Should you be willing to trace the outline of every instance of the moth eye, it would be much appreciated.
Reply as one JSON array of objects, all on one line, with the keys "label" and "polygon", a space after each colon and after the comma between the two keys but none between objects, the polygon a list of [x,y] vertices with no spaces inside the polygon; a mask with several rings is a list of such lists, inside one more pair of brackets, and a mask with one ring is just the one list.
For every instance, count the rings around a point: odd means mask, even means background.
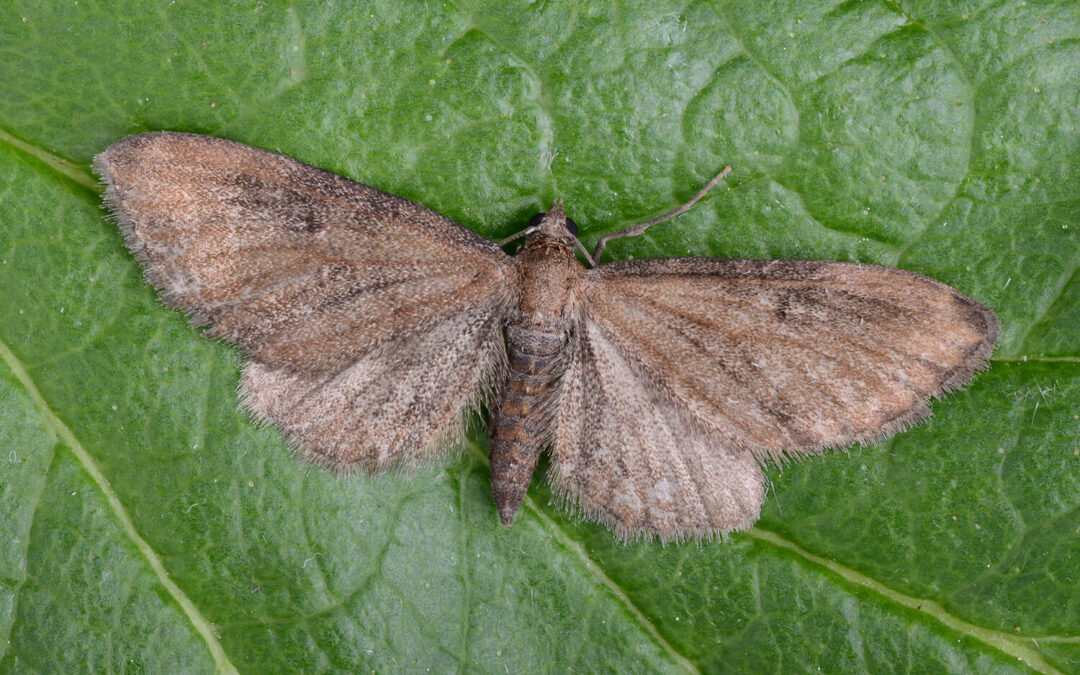
[{"label": "moth eye", "polygon": [[572,235],[576,237],[578,234],[578,227],[575,221],[571,220],[573,219],[566,218],[565,223],[567,228]]},{"label": "moth eye", "polygon": [[536,214],[532,216],[528,222],[528,228],[533,228],[538,226],[546,213],[542,212]]}]

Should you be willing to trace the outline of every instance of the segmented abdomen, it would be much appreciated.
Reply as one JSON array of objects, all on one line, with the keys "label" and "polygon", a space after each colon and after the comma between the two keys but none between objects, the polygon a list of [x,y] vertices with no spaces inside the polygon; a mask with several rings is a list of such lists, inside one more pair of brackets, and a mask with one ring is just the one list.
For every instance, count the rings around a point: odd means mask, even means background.
[{"label": "segmented abdomen", "polygon": [[547,442],[547,433],[550,423],[550,411],[547,402],[547,393],[561,374],[562,355],[567,343],[565,332],[509,324],[506,329],[508,346],[509,372],[497,409],[493,411],[490,435],[490,462],[493,497],[504,525],[509,525],[525,496],[540,454]]}]

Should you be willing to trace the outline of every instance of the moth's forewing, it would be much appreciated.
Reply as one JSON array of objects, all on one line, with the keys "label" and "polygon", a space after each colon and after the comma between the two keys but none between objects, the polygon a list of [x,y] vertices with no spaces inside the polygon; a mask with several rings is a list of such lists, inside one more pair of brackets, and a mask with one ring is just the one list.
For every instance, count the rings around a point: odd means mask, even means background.
[{"label": "moth's forewing", "polygon": [[985,307],[940,282],[907,271],[880,266],[820,261],[770,261],[685,258],[633,261],[602,266],[590,272],[585,291],[587,317],[691,411],[700,424],[718,431],[727,443],[771,453],[810,452],[826,447],[874,440],[926,415],[928,399],[967,381],[985,366],[1001,329],[995,316]]},{"label": "moth's forewing", "polygon": [[513,264],[498,246],[426,207],[286,157],[230,141],[200,135],[163,132],[127,137],[97,156],[94,167],[107,184],[106,200],[151,281],[162,290],[166,300],[212,327],[212,333],[238,343],[250,356],[272,366],[304,370],[337,369],[385,341],[417,333],[476,307],[502,308]]}]

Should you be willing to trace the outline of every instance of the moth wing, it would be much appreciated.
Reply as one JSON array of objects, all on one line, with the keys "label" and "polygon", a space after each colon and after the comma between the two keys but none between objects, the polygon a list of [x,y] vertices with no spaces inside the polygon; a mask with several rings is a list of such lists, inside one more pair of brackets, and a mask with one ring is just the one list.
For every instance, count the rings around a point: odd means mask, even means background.
[{"label": "moth wing", "polygon": [[198,323],[211,325],[210,333],[238,343],[249,357],[242,384],[244,403],[257,418],[281,424],[306,458],[338,468],[357,466],[374,471],[394,465],[415,466],[448,447],[469,408],[478,404],[504,367],[505,351],[500,329],[514,267],[497,245],[444,217],[417,204],[277,154],[212,137],[166,132],[131,136],[111,146],[95,159],[95,169],[107,184],[106,201],[118,219],[128,243],[167,302],[190,313]]},{"label": "moth wing", "polygon": [[[771,261],[684,258],[618,262],[593,268],[586,274],[573,356],[563,379],[553,435],[553,483],[557,492],[625,537],[643,533],[667,539],[731,530],[754,522],[762,497],[757,459],[817,453],[826,447],[873,441],[909,425],[929,414],[928,399],[965,382],[984,366],[1001,331],[997,318],[988,309],[944,284],[911,272],[878,266],[818,261]],[[683,517],[694,509],[703,516]]]},{"label": "moth wing", "polygon": [[747,528],[757,519],[764,496],[764,481],[760,466],[751,454],[724,446],[714,434],[694,423],[680,404],[660,388],[630,355],[617,346],[597,323],[587,318],[577,321],[566,368],[559,385],[555,407],[549,476],[554,492],[573,509],[610,527],[620,539],[657,536],[665,542]]},{"label": "moth wing", "polygon": [[392,339],[420,333],[478,307],[501,313],[513,268],[509,257],[496,245],[424,206],[283,156],[222,139],[192,134],[157,132],[128,137],[109,147],[95,159],[95,169],[106,184],[106,202],[119,221],[128,243],[167,302],[190,313],[198,323],[211,325],[211,334],[238,343],[249,356],[271,367],[313,371],[333,371]]},{"label": "moth wing", "polygon": [[825,448],[877,440],[929,415],[928,399],[967,382],[977,370],[983,369],[1000,333],[999,321],[987,308],[942,283],[908,271],[879,266],[821,261],[777,261],[682,258],[618,262],[589,270],[584,289],[589,320],[700,425],[715,432],[727,446],[752,450],[758,457],[816,453]]},{"label": "moth wing", "polygon": [[345,367],[329,371],[297,371],[269,366],[256,360],[246,364],[241,386],[243,403],[257,418],[274,421],[287,431],[303,459],[339,470],[361,468],[374,473],[392,467],[412,468],[425,463],[458,446],[466,418],[497,385],[505,367],[506,356],[500,317],[484,309],[474,309],[434,325],[423,333],[390,342],[364,354]]}]

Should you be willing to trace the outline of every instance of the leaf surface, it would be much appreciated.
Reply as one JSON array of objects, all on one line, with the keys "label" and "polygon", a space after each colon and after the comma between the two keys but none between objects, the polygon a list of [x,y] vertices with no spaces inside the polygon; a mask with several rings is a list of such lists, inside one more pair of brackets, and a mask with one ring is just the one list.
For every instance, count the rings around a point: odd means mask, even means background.
[{"label": "leaf surface", "polygon": [[[284,672],[289,671],[880,671],[1080,672],[1080,197],[1080,5],[1030,0],[1026,3],[699,3],[369,4],[126,5],[112,2],[0,7],[0,542],[0,671]],[[237,352],[204,337],[156,299],[113,224],[103,217],[90,158],[123,135],[152,129],[195,130],[275,150],[423,203],[494,239],[509,236],[556,197],[564,199],[586,242],[679,205],[726,163],[735,168],[725,184],[681,218],[609,247],[611,258],[688,255],[849,260],[900,266],[943,280],[993,308],[1005,332],[989,373],[935,404],[931,421],[885,442],[771,470],[766,512],[755,528],[720,543],[619,545],[607,531],[557,510],[539,473],[516,525],[502,530],[489,495],[484,431],[477,430],[457,462],[411,476],[342,479],[297,464],[277,431],[254,426],[236,407]]]}]

